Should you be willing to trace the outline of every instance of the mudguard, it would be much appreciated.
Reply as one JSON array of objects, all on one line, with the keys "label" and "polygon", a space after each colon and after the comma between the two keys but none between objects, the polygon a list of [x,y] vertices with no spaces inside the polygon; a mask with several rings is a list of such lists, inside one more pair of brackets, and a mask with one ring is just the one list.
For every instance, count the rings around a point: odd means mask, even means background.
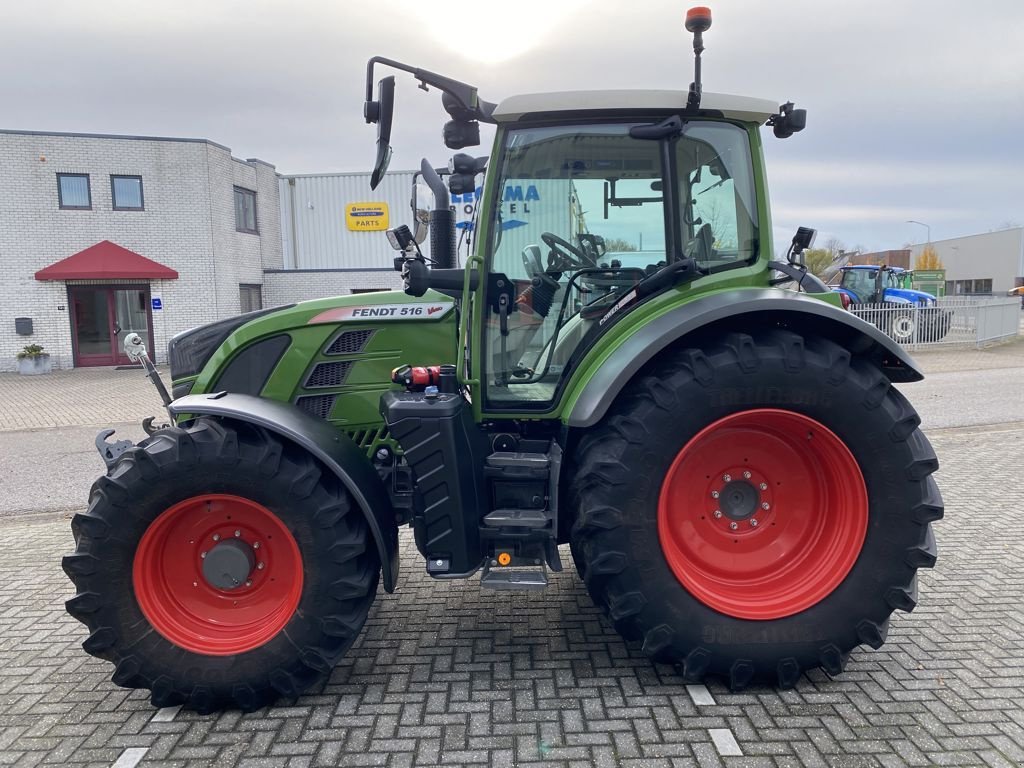
[{"label": "mudguard", "polygon": [[895,342],[873,325],[843,309],[805,294],[775,289],[737,289],[711,294],[674,308],[641,327],[613,350],[587,382],[573,402],[566,424],[572,427],[589,427],[599,422],[611,404],[633,376],[662,350],[687,335],[716,323],[728,324],[729,330],[741,330],[775,324],[830,338],[855,353],[872,361],[893,382],[920,381],[924,376],[907,353]]},{"label": "mudguard", "polygon": [[172,417],[208,415],[257,425],[307,450],[333,472],[352,495],[366,519],[380,556],[383,586],[388,593],[393,592],[396,586],[399,566],[398,531],[391,502],[379,476],[370,463],[365,453],[349,437],[326,422],[308,414],[291,404],[250,395],[218,392],[206,394],[187,395],[172,402],[168,407]]}]

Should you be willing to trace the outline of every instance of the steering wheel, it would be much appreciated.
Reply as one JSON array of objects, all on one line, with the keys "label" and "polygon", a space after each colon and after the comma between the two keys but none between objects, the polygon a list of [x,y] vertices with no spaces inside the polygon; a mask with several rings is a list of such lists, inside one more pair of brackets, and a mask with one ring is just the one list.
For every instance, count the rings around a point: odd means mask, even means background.
[{"label": "steering wheel", "polygon": [[540,235],[542,240],[549,249],[548,260],[548,269],[563,271],[568,267],[579,269],[592,268],[597,266],[596,262],[586,253],[559,236],[549,232],[545,232]]}]

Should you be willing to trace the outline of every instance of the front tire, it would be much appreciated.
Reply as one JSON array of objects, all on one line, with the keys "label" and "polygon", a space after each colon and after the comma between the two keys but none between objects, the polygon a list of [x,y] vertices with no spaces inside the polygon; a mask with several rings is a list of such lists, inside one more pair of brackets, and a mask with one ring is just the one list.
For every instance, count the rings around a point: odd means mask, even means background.
[{"label": "front tire", "polygon": [[828,340],[777,330],[751,335],[733,334],[720,343],[676,351],[618,399],[604,422],[581,441],[570,491],[570,510],[576,515],[571,537],[573,557],[591,595],[625,638],[641,640],[645,652],[656,659],[679,664],[688,680],[720,675],[736,690],[756,681],[792,687],[804,670],[823,666],[831,675],[840,673],[850,651],[859,644],[882,645],[893,609],[912,610],[917,600],[916,569],[934,565],[936,550],[930,523],[943,515],[941,497],[931,476],[938,464],[913,409],[877,369]]},{"label": "front tire", "polygon": [[62,562],[78,593],[66,603],[68,612],[89,628],[85,651],[116,664],[112,681],[124,687],[149,689],[154,706],[184,705],[204,713],[233,706],[249,712],[280,697],[293,698],[326,677],[360,632],[375,595],[381,566],[365,520],[340,482],[305,452],[258,428],[201,418],[185,428],[166,428],[125,453],[107,475],[94,482],[88,510],[72,519],[77,549]]}]

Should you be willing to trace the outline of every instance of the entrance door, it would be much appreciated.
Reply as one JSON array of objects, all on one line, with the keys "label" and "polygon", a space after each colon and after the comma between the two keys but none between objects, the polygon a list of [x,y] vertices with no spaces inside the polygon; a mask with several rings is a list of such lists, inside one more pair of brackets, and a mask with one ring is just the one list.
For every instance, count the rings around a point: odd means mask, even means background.
[{"label": "entrance door", "polygon": [[107,286],[70,286],[69,291],[69,303],[71,308],[75,366],[127,365],[131,362],[123,352],[124,337],[133,332],[138,333],[152,351],[152,342],[150,308],[150,294],[148,286],[121,287]]}]

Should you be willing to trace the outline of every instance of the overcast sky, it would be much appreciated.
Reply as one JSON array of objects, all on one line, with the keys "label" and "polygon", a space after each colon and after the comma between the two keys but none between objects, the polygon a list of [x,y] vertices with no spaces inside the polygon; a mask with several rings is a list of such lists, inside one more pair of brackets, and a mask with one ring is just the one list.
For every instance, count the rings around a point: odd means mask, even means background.
[{"label": "overcast sky", "polygon": [[[265,158],[285,174],[368,170],[373,162],[374,130],[361,117],[366,58],[382,54],[476,84],[488,101],[523,92],[605,88],[686,88],[692,76],[691,42],[682,25],[686,4],[664,0],[418,0],[365,2],[277,0],[94,0],[0,1],[0,128],[201,137],[229,145],[236,156]],[[807,130],[785,141],[765,135],[777,247],[801,224],[819,229],[819,243],[831,236],[876,250],[925,240],[925,228],[905,223],[912,218],[930,224],[932,240],[1024,224],[1024,3],[1020,0],[861,0],[841,3],[816,0],[721,0],[712,4],[715,24],[705,36],[704,89],[793,101],[809,111]],[[442,165],[450,154],[439,140],[444,117],[438,94],[417,91],[411,76],[399,75],[392,169],[416,168],[422,155]]]}]

